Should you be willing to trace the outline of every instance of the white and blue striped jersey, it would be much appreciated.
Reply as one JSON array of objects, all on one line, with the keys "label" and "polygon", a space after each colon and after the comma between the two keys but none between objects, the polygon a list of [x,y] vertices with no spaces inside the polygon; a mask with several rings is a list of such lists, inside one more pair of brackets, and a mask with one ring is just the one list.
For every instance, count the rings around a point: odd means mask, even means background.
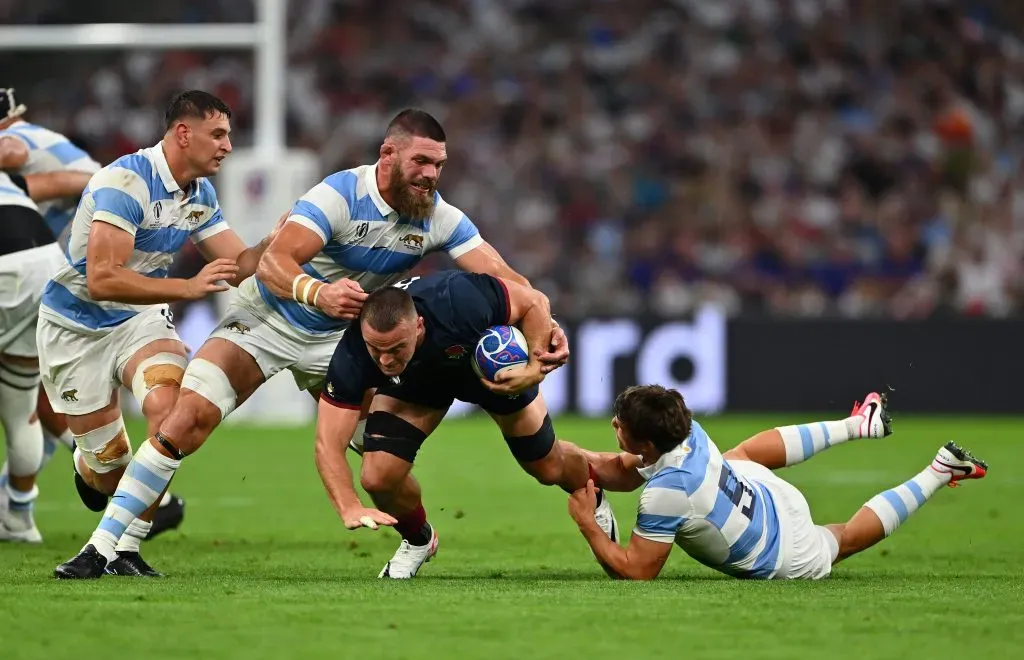
[{"label": "white and blue striped jersey", "polygon": [[[48,173],[62,171],[96,172],[102,167],[84,151],[70,142],[64,135],[40,126],[19,120],[0,132],[0,137],[11,137],[17,139],[26,145],[28,152],[27,162],[16,172],[23,175]],[[74,217],[78,199],[51,199],[37,205],[54,235],[59,237]]]},{"label": "white and blue striped jersey", "polygon": [[[482,244],[483,240],[474,224],[461,210],[448,204],[435,192],[435,209],[428,220],[413,220],[402,217],[383,200],[376,183],[376,165],[367,165],[331,174],[301,197],[293,207],[288,221],[298,223],[316,233],[325,246],[302,270],[321,281],[332,282],[345,278],[355,280],[368,292],[397,281],[430,251],[445,251],[454,259]],[[350,322],[329,317],[313,307],[277,297],[261,282],[256,283],[263,302],[285,319],[291,326],[312,334],[326,334],[344,329]]]},{"label": "white and blue striped jersey", "polygon": [[0,206],[22,206],[36,210],[38,210],[36,203],[19,187],[14,183],[5,171],[0,170]]},{"label": "white and blue striped jersey", "polygon": [[48,284],[44,291],[40,313],[57,324],[76,329],[105,331],[121,324],[149,306],[107,301],[93,301],[88,293],[86,245],[94,221],[110,223],[134,236],[134,250],[125,267],[148,277],[165,278],[175,255],[188,239],[198,243],[227,229],[212,184],[205,178],[196,179],[185,191],[178,186],[168,166],[161,143],[152,147],[121,157],[95,174],[84,192],[72,225],[68,246],[67,264]]},{"label": "white and blue striped jersey", "polygon": [[710,567],[737,577],[772,578],[778,568],[781,542],[779,519],[772,496],[765,486],[736,474],[700,425],[694,421],[691,433],[679,447],[663,455],[655,465],[639,469],[647,481],[641,496],[634,533],[643,538],[662,543],[676,543],[693,558]]}]

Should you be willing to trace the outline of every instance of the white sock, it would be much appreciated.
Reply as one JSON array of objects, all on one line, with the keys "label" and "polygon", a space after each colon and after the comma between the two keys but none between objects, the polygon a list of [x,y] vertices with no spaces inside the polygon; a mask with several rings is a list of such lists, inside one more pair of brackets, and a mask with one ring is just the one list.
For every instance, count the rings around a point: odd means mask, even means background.
[{"label": "white sock", "polygon": [[171,495],[169,491],[165,491],[160,501],[159,507],[166,506],[171,500]]},{"label": "white sock", "polygon": [[35,475],[42,460],[43,444],[41,425],[37,419],[33,420],[38,396],[39,374],[27,367],[15,367],[0,361],[0,419],[5,435],[7,450],[6,454],[9,473],[18,476],[31,476]]},{"label": "white sock", "polygon": [[129,525],[155,502],[157,502],[180,465],[180,461],[163,455],[148,440],[142,444],[125,471],[99,525],[93,533],[88,542],[110,562],[115,556],[115,547]]},{"label": "white sock", "polygon": [[63,433],[58,436],[53,434],[44,427],[42,431],[44,447],[43,457],[40,466],[40,470],[50,461],[60,445],[64,445],[68,450],[74,450],[74,437],[70,430],[66,428]]},{"label": "white sock", "polygon": [[859,417],[851,417],[843,420],[829,421],[779,427],[776,429],[782,437],[786,453],[786,467],[805,461],[815,454],[837,444],[858,437]]},{"label": "white sock", "polygon": [[7,520],[5,525],[13,531],[22,531],[30,529],[34,526],[33,514],[34,502],[37,498],[39,493],[38,487],[34,486],[30,492],[15,490],[9,483],[4,486],[8,499]]},{"label": "white sock", "polygon": [[138,553],[140,548],[141,543],[149,532],[152,526],[152,522],[147,522],[136,518],[128,526],[116,545],[116,552],[127,552]]},{"label": "white sock", "polygon": [[864,504],[878,516],[887,537],[893,532],[912,514],[942,487],[949,483],[950,475],[937,472],[929,466],[912,479],[902,484],[877,495]]}]

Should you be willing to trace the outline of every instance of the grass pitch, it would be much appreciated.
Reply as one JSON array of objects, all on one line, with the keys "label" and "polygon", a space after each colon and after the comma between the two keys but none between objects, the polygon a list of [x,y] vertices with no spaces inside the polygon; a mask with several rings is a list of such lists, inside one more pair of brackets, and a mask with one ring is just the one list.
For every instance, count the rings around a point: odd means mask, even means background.
[{"label": "grass pitch", "polygon": [[[74,496],[69,454],[63,451],[42,475],[37,517],[46,541],[42,547],[0,545],[0,657],[13,660],[134,656],[146,658],[637,658],[905,658],[934,653],[990,658],[1016,657],[1024,641],[1024,535],[1021,418],[899,418],[892,438],[846,443],[780,474],[804,491],[818,523],[844,521],[873,495],[908,478],[927,465],[943,441],[957,439],[991,464],[987,479],[940,492],[887,541],[837,567],[830,579],[816,583],[736,581],[698,565],[676,549],[660,579],[652,583],[616,583],[605,578],[566,512],[566,496],[558,489],[538,486],[514,464],[493,424],[485,418],[449,421],[424,445],[415,472],[424,486],[424,502],[441,538],[440,553],[412,582],[378,581],[375,576],[399,543],[393,531],[345,531],[327,501],[313,463],[311,429],[225,428],[184,465],[173,486],[189,502],[184,527],[143,546],[146,558],[169,577],[156,581],[108,577],[92,583],[56,582],[51,569],[78,551],[98,520]],[[722,450],[766,427],[815,419],[806,415],[726,416],[700,420]],[[615,441],[606,422],[563,418],[555,423],[559,435],[591,448],[613,450]],[[629,529],[635,517],[636,494],[611,496],[621,527]],[[137,423],[130,430],[135,440],[145,435]]]}]

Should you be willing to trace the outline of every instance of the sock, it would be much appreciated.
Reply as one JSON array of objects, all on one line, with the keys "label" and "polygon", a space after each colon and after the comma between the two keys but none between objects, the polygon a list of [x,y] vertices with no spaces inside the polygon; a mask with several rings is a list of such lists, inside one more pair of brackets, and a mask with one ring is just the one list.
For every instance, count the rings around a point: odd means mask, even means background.
[{"label": "sock", "polygon": [[8,465],[6,459],[0,468],[0,490],[4,489],[8,482]]},{"label": "sock", "polygon": [[34,504],[39,492],[38,487],[34,486],[30,492],[15,490],[9,483],[4,486],[8,499],[8,505],[6,526],[13,531],[23,531],[34,527],[33,512]]},{"label": "sock", "polygon": [[53,434],[44,427],[42,431],[43,435],[43,457],[40,466],[40,470],[48,463],[56,452],[57,448],[61,445],[65,446],[69,450],[74,450],[74,437],[70,430],[66,428],[63,433],[58,436]]},{"label": "sock", "polygon": [[896,487],[878,494],[864,505],[873,511],[882,523],[886,538],[943,486],[949,483],[950,475],[937,472],[929,466],[912,479]]},{"label": "sock", "polygon": [[0,419],[5,435],[7,452],[6,457],[10,474],[21,476],[36,475],[43,456],[43,443],[41,425],[37,419],[33,420],[37,403],[39,382],[39,372],[28,367],[14,366],[0,362]]},{"label": "sock", "polygon": [[427,521],[425,510],[421,502],[413,511],[398,518],[395,528],[400,534],[404,540],[408,541],[411,545],[422,546],[430,542],[432,534],[432,529]]},{"label": "sock", "polygon": [[128,525],[116,546],[116,552],[121,553],[138,553],[140,549],[140,545],[152,527],[152,522],[147,522],[137,518]]},{"label": "sock", "polygon": [[166,457],[157,450],[149,440],[142,444],[125,471],[99,525],[88,541],[109,561],[115,557],[115,548],[119,540],[133,520],[139,516],[158,500],[180,464],[179,460]]},{"label": "sock", "polygon": [[166,506],[171,500],[171,495],[169,491],[166,491],[163,495],[160,501],[159,507]]},{"label": "sock", "polygon": [[860,417],[852,417],[842,420],[830,421],[780,427],[776,429],[782,437],[786,453],[786,467],[805,461],[815,454],[837,444],[857,437]]}]

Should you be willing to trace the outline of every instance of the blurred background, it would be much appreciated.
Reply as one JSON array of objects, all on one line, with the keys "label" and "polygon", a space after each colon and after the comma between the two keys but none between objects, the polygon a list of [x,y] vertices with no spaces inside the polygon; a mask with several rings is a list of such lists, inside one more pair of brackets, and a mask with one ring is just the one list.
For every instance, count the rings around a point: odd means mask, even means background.
[{"label": "blurred background", "polygon": [[[1010,377],[1024,363],[1018,346],[1024,302],[1024,141],[1024,2],[1009,0],[290,0],[287,4],[286,144],[316,154],[318,179],[332,171],[374,161],[387,120],[406,105],[435,113],[448,131],[449,163],[438,187],[448,201],[464,210],[511,264],[547,293],[572,334],[575,365],[553,382],[551,397],[569,409],[598,414],[621,385],[657,377],[707,400],[706,410],[828,407],[861,380],[910,384],[910,408],[948,410],[936,393],[971,382],[975,398],[958,403],[964,409],[1019,410]],[[206,88],[232,105],[236,148],[254,143],[254,58],[251,51],[113,49],[90,51],[0,51],[0,84],[13,86],[30,109],[29,120],[69,134],[103,163],[158,141],[165,103],[181,88]],[[252,22],[257,10],[248,0],[102,0],[0,0],[0,22],[12,25],[123,22],[204,24]],[[202,265],[195,252],[184,252],[177,267],[186,274]],[[855,353],[858,364],[822,369]],[[208,309],[198,322],[204,332],[216,314]]]}]

